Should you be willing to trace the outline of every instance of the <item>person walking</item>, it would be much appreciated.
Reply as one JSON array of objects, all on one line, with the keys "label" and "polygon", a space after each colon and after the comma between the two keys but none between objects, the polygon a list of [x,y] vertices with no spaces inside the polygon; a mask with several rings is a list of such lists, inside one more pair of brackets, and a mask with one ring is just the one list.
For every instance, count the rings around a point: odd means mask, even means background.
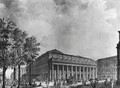
[{"label": "person walking", "polygon": [[115,87],[114,86],[114,80],[112,79],[110,80],[111,88]]}]

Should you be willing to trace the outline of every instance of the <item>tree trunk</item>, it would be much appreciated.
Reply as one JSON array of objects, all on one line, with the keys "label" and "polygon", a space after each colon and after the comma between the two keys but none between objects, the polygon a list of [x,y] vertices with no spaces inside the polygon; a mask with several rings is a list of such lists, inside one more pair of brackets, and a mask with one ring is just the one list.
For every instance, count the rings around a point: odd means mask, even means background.
[{"label": "tree trunk", "polygon": [[4,64],[3,69],[3,83],[2,88],[5,88],[5,73],[7,68],[6,68]]},{"label": "tree trunk", "polygon": [[15,78],[13,78],[15,82],[16,78],[16,68],[14,66],[14,76],[13,77]]},{"label": "tree trunk", "polygon": [[20,65],[18,65],[18,87],[16,88],[20,88]]},{"label": "tree trunk", "polygon": [[29,74],[28,72],[29,80],[29,84],[31,87],[31,64],[29,64]]}]

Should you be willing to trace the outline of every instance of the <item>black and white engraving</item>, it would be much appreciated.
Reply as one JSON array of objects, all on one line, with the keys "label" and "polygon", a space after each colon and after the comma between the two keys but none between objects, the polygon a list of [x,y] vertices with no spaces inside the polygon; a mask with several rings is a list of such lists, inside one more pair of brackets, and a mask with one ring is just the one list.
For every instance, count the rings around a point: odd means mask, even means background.
[{"label": "black and white engraving", "polygon": [[120,28],[120,0],[0,0],[0,88],[120,88]]}]

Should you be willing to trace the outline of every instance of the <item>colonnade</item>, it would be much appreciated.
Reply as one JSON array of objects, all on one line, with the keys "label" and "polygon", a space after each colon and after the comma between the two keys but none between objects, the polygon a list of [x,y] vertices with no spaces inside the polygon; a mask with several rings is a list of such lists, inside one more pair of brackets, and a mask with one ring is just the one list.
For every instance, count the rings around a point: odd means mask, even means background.
[{"label": "colonnade", "polygon": [[70,78],[71,77],[72,77],[76,80],[78,81],[79,79],[79,81],[85,79],[83,80],[87,80],[86,81],[90,79],[94,79],[97,78],[97,67],[95,66],[83,65],[79,65],[71,64],[73,65],[69,64],[59,64],[53,63],[55,64],[52,64],[50,71],[50,77],[49,77],[51,81],[56,80],[65,80]]}]

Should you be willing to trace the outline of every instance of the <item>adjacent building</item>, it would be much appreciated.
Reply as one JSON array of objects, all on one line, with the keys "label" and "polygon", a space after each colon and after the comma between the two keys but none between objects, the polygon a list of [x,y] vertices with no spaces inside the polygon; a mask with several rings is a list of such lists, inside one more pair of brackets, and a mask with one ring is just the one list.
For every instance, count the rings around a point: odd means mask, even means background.
[{"label": "adjacent building", "polygon": [[100,59],[97,60],[97,66],[98,72],[97,75],[98,73],[98,78],[101,80],[103,80],[107,78],[113,79],[116,80],[117,78],[117,56],[111,56],[113,57],[108,57]]},{"label": "adjacent building", "polygon": [[[21,66],[20,69],[20,77],[22,77],[22,75],[26,74],[26,66],[24,65],[25,66]],[[16,78],[15,76],[16,80],[18,80],[18,67],[16,67],[16,76],[15,74]],[[14,73],[12,71],[11,76],[11,80],[14,80]]]},{"label": "adjacent building", "polygon": [[39,75],[40,80],[43,81],[52,81],[65,80],[70,78],[68,77],[72,77],[76,80],[80,80],[85,79],[83,80],[88,80],[92,78],[93,79],[97,78],[97,65],[96,61],[93,60],[89,58],[78,56],[65,54],[60,51],[59,51],[56,49],[49,51],[45,53],[39,57],[37,59],[35,63],[32,67],[32,75]]}]

